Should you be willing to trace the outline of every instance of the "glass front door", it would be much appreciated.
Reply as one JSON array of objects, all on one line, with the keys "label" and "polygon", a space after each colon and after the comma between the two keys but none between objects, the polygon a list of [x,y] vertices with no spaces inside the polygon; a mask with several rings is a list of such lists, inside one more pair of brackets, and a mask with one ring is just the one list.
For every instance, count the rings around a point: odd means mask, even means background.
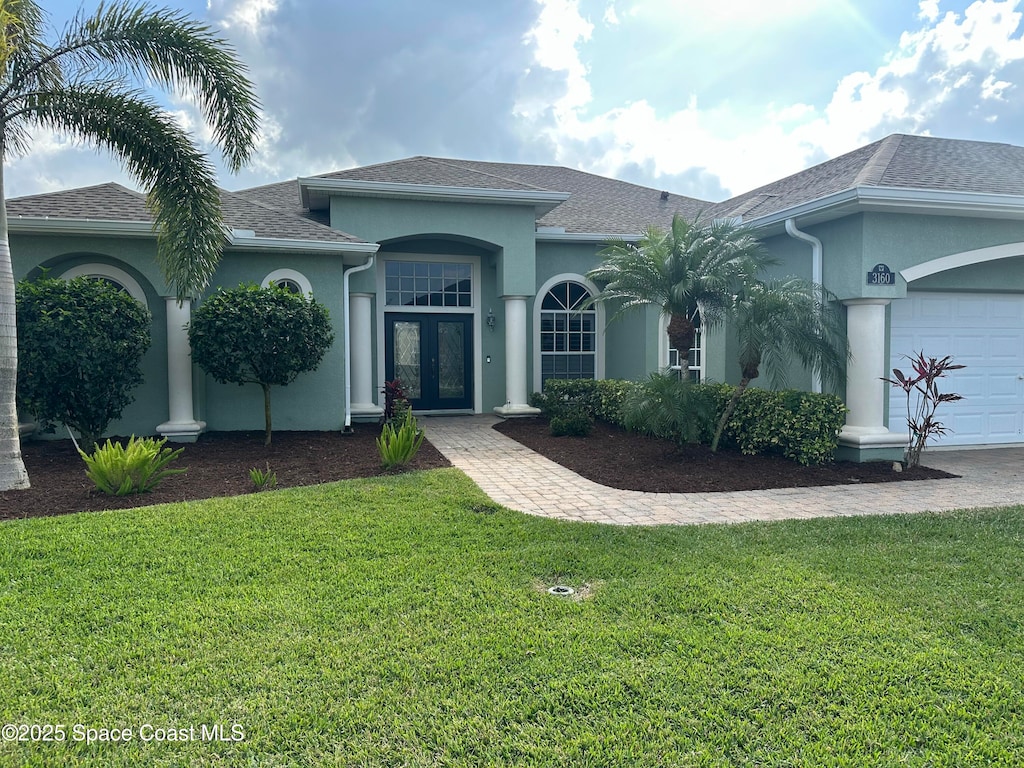
[{"label": "glass front door", "polygon": [[415,410],[469,409],[473,408],[472,375],[472,314],[386,313],[386,327],[385,374],[388,380],[399,378],[406,388],[410,402]]}]

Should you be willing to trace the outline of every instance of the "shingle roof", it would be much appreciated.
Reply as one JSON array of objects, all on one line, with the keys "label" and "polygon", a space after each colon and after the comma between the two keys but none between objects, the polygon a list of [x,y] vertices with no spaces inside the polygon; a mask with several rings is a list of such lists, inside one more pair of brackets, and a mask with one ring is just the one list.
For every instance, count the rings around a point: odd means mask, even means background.
[{"label": "shingle roof", "polygon": [[[100,185],[16,198],[6,201],[9,218],[23,217],[103,221],[121,221],[151,223],[154,219],[145,204],[145,195],[115,183]],[[234,193],[221,190],[221,205],[226,225],[232,229],[254,231],[258,237],[306,241],[347,243],[363,241],[342,231],[263,203],[251,200]]]},{"label": "shingle roof", "polygon": [[860,187],[898,188],[1014,195],[1024,195],[1024,148],[1006,144],[895,134],[790,176],[715,205],[708,213],[717,217],[740,216],[749,221],[836,193]]},{"label": "shingle roof", "polygon": [[538,226],[563,227],[569,232],[624,234],[636,234],[649,225],[667,227],[676,212],[691,218],[711,207],[711,203],[581,171],[565,167],[469,161],[450,161],[475,170],[513,178],[545,189],[570,193],[570,198],[540,219]]},{"label": "shingle roof", "polygon": [[354,168],[321,175],[315,178],[447,186],[486,189],[549,191],[557,191],[549,188],[526,183],[519,179],[469,166],[480,165],[458,160],[448,160],[434,157],[416,156],[395,161]]},{"label": "shingle roof", "polygon": [[145,196],[116,183],[108,183],[100,185],[65,190],[9,199],[7,203],[8,216],[13,219],[19,216],[101,220],[108,221],[152,222],[152,217],[145,205]]},{"label": "shingle roof", "polygon": [[[649,225],[667,226],[676,212],[691,217],[711,207],[711,203],[568,168],[556,166],[472,161],[421,156],[320,175],[314,178],[525,191],[569,192],[570,198],[537,220],[538,226],[562,228],[571,233],[634,234]],[[241,190],[236,194],[272,205],[281,205],[308,216],[312,213],[301,210],[296,182],[285,183]]]},{"label": "shingle roof", "polygon": [[[325,174],[316,178],[520,191],[545,191],[569,193],[570,197],[536,221],[541,227],[563,228],[568,233],[636,234],[648,225],[668,226],[673,215],[741,216],[749,222],[833,194],[860,187],[903,188],[1013,195],[1024,195],[1024,146],[895,134],[841,156],[720,203],[714,204],[565,167],[449,159],[421,156]],[[221,191],[226,222],[233,229],[253,230],[260,237],[332,242],[361,242],[359,238],[329,227],[328,212],[303,210],[296,179],[233,192]],[[9,216],[148,222],[152,220],[141,194],[114,183],[7,200]]]}]

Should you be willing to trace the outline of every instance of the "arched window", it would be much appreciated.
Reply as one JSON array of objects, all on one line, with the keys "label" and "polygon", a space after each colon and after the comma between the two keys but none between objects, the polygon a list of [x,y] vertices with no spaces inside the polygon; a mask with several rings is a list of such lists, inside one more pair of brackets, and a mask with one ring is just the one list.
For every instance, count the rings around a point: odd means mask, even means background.
[{"label": "arched window", "polygon": [[90,263],[80,265],[67,270],[60,275],[60,279],[67,280],[83,276],[101,280],[127,293],[142,305],[148,308],[148,304],[143,287],[129,274],[120,268],[101,263]]},{"label": "arched window", "polygon": [[266,276],[260,285],[265,288],[271,285],[275,285],[294,294],[312,295],[312,290],[310,281],[301,273],[292,269],[278,269]]},{"label": "arched window", "polygon": [[597,311],[594,307],[584,308],[583,304],[592,295],[587,286],[580,282],[565,280],[551,286],[540,300],[539,325],[540,373],[540,386],[548,379],[592,379],[598,377],[598,334]]}]

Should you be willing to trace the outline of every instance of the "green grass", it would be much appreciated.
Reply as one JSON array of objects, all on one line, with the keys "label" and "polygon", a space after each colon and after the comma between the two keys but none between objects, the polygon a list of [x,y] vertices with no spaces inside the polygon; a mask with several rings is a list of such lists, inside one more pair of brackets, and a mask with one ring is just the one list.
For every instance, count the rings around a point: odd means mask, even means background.
[{"label": "green grass", "polygon": [[[0,722],[65,724],[69,742],[0,744],[1,765],[678,766],[959,766],[1018,765],[1024,762],[1024,579],[1020,574],[1024,507],[964,513],[682,528],[622,528],[535,519],[495,507],[460,473],[452,469],[187,504],[0,524]],[[138,729],[238,723],[245,740],[141,743]],[[72,725],[133,728],[132,744],[89,744],[70,741]],[[586,600],[548,596],[543,588],[557,582],[584,589]]]}]

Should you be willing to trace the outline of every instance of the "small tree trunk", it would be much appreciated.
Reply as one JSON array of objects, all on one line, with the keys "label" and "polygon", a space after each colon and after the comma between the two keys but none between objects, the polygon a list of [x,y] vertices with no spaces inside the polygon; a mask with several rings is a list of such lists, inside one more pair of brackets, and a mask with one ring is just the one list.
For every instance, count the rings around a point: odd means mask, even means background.
[{"label": "small tree trunk", "polygon": [[689,353],[694,345],[696,334],[696,328],[686,315],[672,314],[667,329],[670,347],[677,350],[680,368],[680,378],[685,381],[689,380]]},{"label": "small tree trunk", "polygon": [[750,378],[744,377],[736,387],[718,423],[715,434],[712,441],[711,448],[711,452],[717,452],[720,440],[726,426],[731,416],[735,410],[740,398],[750,382]]},{"label": "small tree trunk", "polygon": [[265,446],[271,445],[272,428],[271,405],[271,395],[270,384],[261,384],[264,396],[265,420]]}]

